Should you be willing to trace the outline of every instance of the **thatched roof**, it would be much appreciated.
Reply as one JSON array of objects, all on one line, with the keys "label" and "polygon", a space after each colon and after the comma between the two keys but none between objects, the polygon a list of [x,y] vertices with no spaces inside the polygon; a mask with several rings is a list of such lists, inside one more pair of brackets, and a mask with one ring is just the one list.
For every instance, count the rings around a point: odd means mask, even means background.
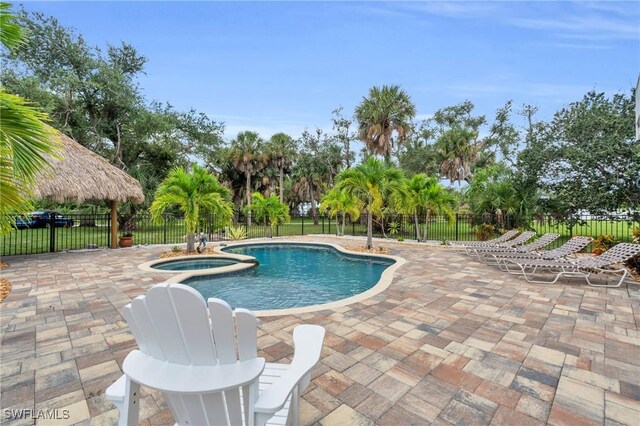
[{"label": "thatched roof", "polygon": [[69,201],[81,202],[87,200],[109,200],[123,202],[128,200],[137,203],[144,201],[144,195],[140,183],[135,179],[116,167],[110,164],[107,160],[86,148],[62,133],[56,132],[61,144],[60,158],[50,158],[51,170],[42,170],[37,179],[34,191],[35,198],[48,198],[58,202]]}]

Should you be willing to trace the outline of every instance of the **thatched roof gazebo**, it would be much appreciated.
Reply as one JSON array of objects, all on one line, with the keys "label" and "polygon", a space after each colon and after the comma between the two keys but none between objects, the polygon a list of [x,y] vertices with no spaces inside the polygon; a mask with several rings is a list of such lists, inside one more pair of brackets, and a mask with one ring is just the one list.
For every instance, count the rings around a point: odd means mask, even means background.
[{"label": "thatched roof gazebo", "polygon": [[52,167],[42,171],[37,177],[33,191],[35,198],[48,198],[58,202],[73,201],[80,203],[87,200],[102,201],[110,201],[111,211],[111,247],[116,249],[118,228],[117,217],[117,202],[131,201],[138,204],[144,200],[144,195],[140,183],[123,171],[112,165],[104,158],[84,147],[69,137],[56,131],[56,136],[60,141],[61,147],[57,157],[48,157]]}]

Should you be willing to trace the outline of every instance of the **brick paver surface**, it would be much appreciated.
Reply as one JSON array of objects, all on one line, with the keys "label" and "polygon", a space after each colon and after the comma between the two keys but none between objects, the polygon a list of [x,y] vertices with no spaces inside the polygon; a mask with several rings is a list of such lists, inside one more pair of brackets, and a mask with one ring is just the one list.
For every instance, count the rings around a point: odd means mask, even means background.
[{"label": "brick paver surface", "polygon": [[[325,345],[312,382],[300,401],[303,424],[340,425],[504,424],[535,425],[640,424],[640,294],[637,283],[617,289],[592,288],[576,278],[551,285],[535,285],[439,247],[381,243],[409,261],[397,271],[389,289],[365,301],[341,308],[300,315],[261,318],[258,341],[260,352],[269,362],[292,359],[291,332],[300,323],[320,324],[327,329]],[[31,419],[10,421],[5,418],[9,409],[65,410],[69,417],[57,424],[116,424],[117,410],[104,398],[104,390],[120,376],[123,359],[136,344],[119,312],[124,305],[163,279],[163,275],[139,271],[138,264],[155,258],[167,247],[136,247],[129,249],[36,255],[2,259],[12,266],[1,274],[13,284],[13,293],[1,304],[1,396],[2,424],[33,424]],[[143,424],[174,424],[171,415],[158,392],[143,391],[140,407]],[[353,241],[325,238],[312,239],[354,245]]]}]

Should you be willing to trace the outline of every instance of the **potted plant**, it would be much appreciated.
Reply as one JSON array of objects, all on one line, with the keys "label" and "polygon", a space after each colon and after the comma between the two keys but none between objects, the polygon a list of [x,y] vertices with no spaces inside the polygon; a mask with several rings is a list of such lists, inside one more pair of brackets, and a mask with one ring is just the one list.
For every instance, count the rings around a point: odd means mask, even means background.
[{"label": "potted plant", "polygon": [[119,247],[123,248],[128,247],[132,247],[133,243],[133,233],[129,231],[122,233],[120,237],[119,238]]}]

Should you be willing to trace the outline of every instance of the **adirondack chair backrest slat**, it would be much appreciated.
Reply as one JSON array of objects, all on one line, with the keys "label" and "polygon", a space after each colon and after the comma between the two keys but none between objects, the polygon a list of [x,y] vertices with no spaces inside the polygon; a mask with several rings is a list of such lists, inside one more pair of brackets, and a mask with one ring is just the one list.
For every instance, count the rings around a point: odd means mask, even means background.
[{"label": "adirondack chair backrest slat", "polygon": [[257,357],[257,323],[255,315],[249,310],[238,308],[235,312],[237,332],[239,361],[243,361]]},{"label": "adirondack chair backrest slat", "polygon": [[233,322],[233,315],[231,307],[225,302],[218,299],[209,300],[209,311],[212,319],[211,326],[217,354],[220,364],[229,364],[237,361],[238,358],[236,353],[235,336]]}]

